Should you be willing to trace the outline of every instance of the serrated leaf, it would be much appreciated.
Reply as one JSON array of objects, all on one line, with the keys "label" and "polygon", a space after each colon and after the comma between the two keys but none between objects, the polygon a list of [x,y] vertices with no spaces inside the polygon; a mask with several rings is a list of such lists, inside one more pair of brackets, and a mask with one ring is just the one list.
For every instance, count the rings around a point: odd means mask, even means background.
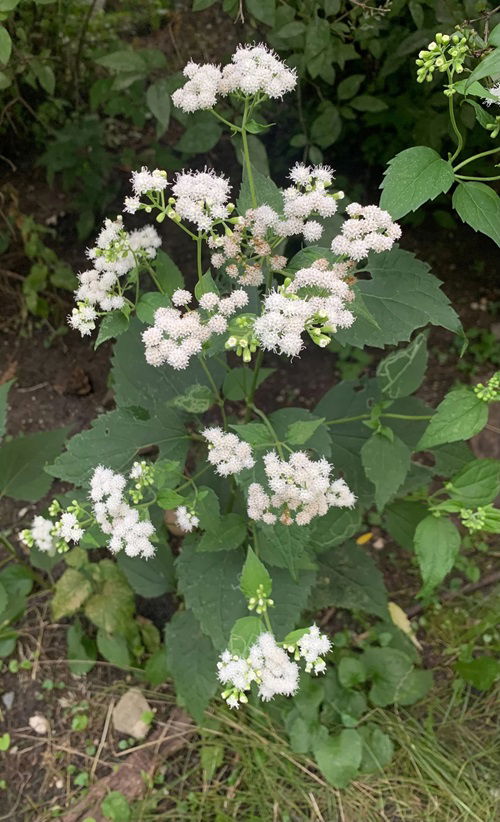
[{"label": "serrated leaf", "polygon": [[318,427],[324,423],[324,419],[318,418],[320,419],[298,420],[289,424],[286,431],[285,440],[289,445],[304,445],[312,436],[318,428]]},{"label": "serrated leaf", "polygon": [[447,192],[454,181],[454,174],[451,164],[441,158],[437,152],[427,146],[415,146],[399,153],[390,161],[381,186],[383,190],[380,201],[380,206],[389,212],[394,219],[398,219],[409,212],[414,211],[427,201],[432,200],[439,194]]},{"label": "serrated leaf", "polygon": [[111,634],[100,628],[97,632],[96,640],[99,653],[109,662],[119,668],[127,668],[131,666],[131,658],[125,637],[118,634]]},{"label": "serrated leaf", "polygon": [[474,459],[474,455],[467,443],[462,441],[458,441],[453,443],[445,444],[431,448],[435,463],[433,469],[433,474],[444,477],[448,477],[456,473]]},{"label": "serrated leaf", "polygon": [[260,588],[264,597],[270,597],[272,590],[272,580],[270,575],[265,566],[257,556],[251,547],[248,547],[247,554],[240,578],[240,588],[245,597],[249,600],[256,597],[258,589]]},{"label": "serrated leaf", "polygon": [[154,323],[154,316],[158,308],[171,306],[170,299],[166,294],[162,294],[157,291],[155,292],[147,292],[142,294],[136,306],[136,317],[143,323],[153,325]]},{"label": "serrated leaf", "polygon": [[86,599],[84,610],[86,617],[97,627],[109,634],[125,634],[134,613],[135,605],[133,593],[124,575],[115,563],[111,560],[103,560],[99,563],[100,579],[98,590]]},{"label": "serrated leaf", "polygon": [[396,493],[405,479],[410,467],[410,449],[396,436],[391,440],[375,432],[370,439],[364,444],[361,450],[362,463],[367,477],[375,485],[375,501],[379,511],[383,509],[385,505]]},{"label": "serrated leaf", "polygon": [[203,720],[204,711],[217,690],[216,664],[217,655],[210,641],[201,631],[200,626],[192,611],[178,611],[165,628],[165,643],[167,651],[167,666],[175,684],[178,702],[185,707],[200,724]]},{"label": "serrated leaf", "polygon": [[346,509],[330,508],[325,516],[313,520],[310,536],[309,545],[311,549],[318,553],[323,552],[335,546],[344,542],[358,532],[361,526],[361,511],[358,505],[351,509]]},{"label": "serrated leaf", "polygon": [[377,368],[377,375],[381,380],[382,392],[392,399],[409,395],[418,389],[423,379],[426,370],[428,357],[426,335],[421,333],[406,347],[390,354],[380,362]]},{"label": "serrated leaf", "polygon": [[219,296],[219,290],[213,278],[210,270],[209,270],[203,274],[200,280],[196,283],[194,291],[196,299],[199,301],[202,296],[208,293],[213,293]]},{"label": "serrated leaf", "polygon": [[[383,577],[368,553],[353,542],[348,542],[333,549],[320,557],[317,581],[312,600],[315,609],[333,606],[377,615],[383,619],[387,619],[387,595]],[[275,599],[277,600],[276,590],[274,590]],[[275,586],[274,574],[272,579]]]},{"label": "serrated leaf", "polygon": [[487,235],[498,245],[500,245],[500,197],[491,187],[481,182],[470,181],[459,183],[453,194],[452,204],[462,220],[471,226],[475,230]]},{"label": "serrated leaf", "polygon": [[424,503],[407,500],[397,500],[387,506],[384,512],[384,526],[393,540],[398,544],[407,550],[412,551],[413,549],[415,531],[417,526],[422,519],[427,516],[427,509]]},{"label": "serrated leaf", "polygon": [[253,616],[248,616],[237,619],[231,631],[228,646],[229,650],[234,654],[246,658],[251,647],[255,642],[261,633],[265,632],[265,626],[260,618]]},{"label": "serrated leaf", "polygon": [[120,311],[113,311],[105,316],[100,325],[98,335],[94,347],[97,348],[107,340],[116,338],[122,334],[127,330],[129,323],[129,317],[124,314]]},{"label": "serrated leaf", "polygon": [[[243,399],[249,394],[254,374],[251,369],[247,367],[233,368],[225,377],[223,385],[223,393],[226,398],[231,401],[238,401]],[[259,372],[256,384],[257,389],[262,384],[267,377],[274,373],[275,369],[267,368],[261,368]]]},{"label": "serrated leaf", "polygon": [[163,644],[157,651],[155,651],[147,661],[144,667],[144,676],[151,686],[155,688],[164,683],[168,678],[170,674],[169,673],[167,662],[166,648]]},{"label": "serrated leaf", "polygon": [[497,48],[484,58],[481,61],[471,73],[466,81],[466,87],[473,83],[473,82],[489,76],[494,77],[500,73],[500,48]]},{"label": "serrated leaf", "polygon": [[52,615],[55,622],[64,617],[77,612],[92,592],[92,587],[88,578],[78,570],[69,567],[61,576],[56,583],[52,600]]},{"label": "serrated leaf", "polygon": [[394,247],[391,251],[369,255],[365,268],[371,275],[371,280],[359,280],[356,287],[361,294],[367,309],[375,320],[377,325],[360,315],[349,329],[338,330],[335,337],[342,345],[354,345],[361,348],[367,346],[384,347],[409,339],[413,331],[428,324],[439,325],[456,333],[461,329],[459,318],[451,307],[447,298],[440,289],[441,282],[430,273],[428,265],[417,259],[410,252]]},{"label": "serrated leaf", "polygon": [[174,291],[184,286],[184,278],[179,268],[167,253],[160,248],[151,264],[154,269],[157,280],[164,294],[171,298]]},{"label": "serrated leaf", "polygon": [[331,441],[329,432],[323,420],[318,420],[317,416],[312,414],[309,410],[302,408],[284,408],[273,412],[269,415],[269,419],[274,430],[281,442],[287,442],[287,438],[291,427],[293,426],[292,430],[296,437],[300,431],[309,433],[307,441],[307,448],[316,451],[321,457],[328,457],[331,452]]},{"label": "serrated leaf", "polygon": [[237,202],[238,213],[243,216],[247,210],[254,207],[266,204],[270,206],[280,214],[283,210],[283,200],[281,192],[270,177],[259,172],[256,168],[252,166],[252,173],[257,203],[253,201],[247,173],[245,165],[243,171],[242,183]]},{"label": "serrated leaf", "polygon": [[273,629],[277,638],[281,639],[293,629],[299,621],[301,613],[305,610],[309,595],[316,578],[315,572],[309,571],[301,571],[299,582],[295,581],[286,569],[278,568],[273,568],[272,572],[273,592],[273,599],[275,603],[272,609],[272,621]]},{"label": "serrated leaf", "polygon": [[209,386],[194,384],[189,387],[187,391],[178,395],[172,400],[170,404],[175,407],[192,414],[202,414],[210,408],[215,402],[213,391]]},{"label": "serrated leaf", "polygon": [[231,628],[237,619],[247,614],[247,607],[242,593],[239,588],[239,578],[244,560],[243,550],[225,551],[220,554],[215,563],[211,552],[196,552],[196,539],[184,539],[182,551],[176,561],[179,593],[184,597],[187,608],[191,609],[200,623],[201,628],[211,639],[216,648],[222,650],[226,647]]},{"label": "serrated leaf", "polygon": [[286,568],[290,573],[293,579],[298,580],[301,570],[312,570],[317,566],[308,551],[308,545],[309,527],[294,524],[284,527],[280,522],[274,526],[263,526],[259,529],[260,543],[260,552],[262,559],[271,565],[282,568]]},{"label": "serrated leaf", "polygon": [[47,463],[53,460],[61,451],[68,432],[68,427],[51,431],[25,435],[17,438],[0,446],[0,497],[8,496],[18,500],[36,501],[47,493],[52,483],[52,479],[44,471]]},{"label": "serrated leaf", "polygon": [[154,598],[175,590],[175,577],[173,556],[169,545],[162,542],[156,546],[155,556],[147,560],[137,557],[129,557],[123,552],[119,554],[117,560],[119,568],[123,573],[132,589],[141,596],[147,598]]},{"label": "serrated leaf", "polygon": [[362,758],[362,739],[359,733],[353,729],[345,729],[335,736],[331,736],[327,734],[321,736],[315,741],[313,750],[315,759],[321,772],[330,784],[337,788],[345,788],[356,777]]},{"label": "serrated leaf", "polygon": [[206,531],[199,541],[197,550],[201,552],[209,552],[232,551],[239,547],[245,540],[247,536],[247,522],[241,515],[234,513],[229,513],[220,517],[215,531]]},{"label": "serrated leaf", "polygon": [[500,461],[493,459],[478,459],[470,462],[457,474],[451,478],[450,482],[446,486],[446,490],[453,499],[457,499],[468,507],[475,508],[493,502],[500,492]]},{"label": "serrated leaf", "polygon": [[267,449],[272,448],[275,444],[272,435],[264,424],[260,423],[251,422],[249,423],[239,424],[230,426],[238,437],[249,443],[254,448],[263,448]]},{"label": "serrated leaf", "polygon": [[414,538],[415,551],[423,582],[422,595],[426,596],[433,591],[436,586],[440,584],[453,567],[459,552],[461,541],[460,533],[451,520],[443,517],[437,517],[430,515],[423,519],[417,526]]},{"label": "serrated leaf", "polygon": [[158,492],[156,502],[159,507],[165,510],[172,510],[183,504],[185,501],[184,497],[172,489],[165,488]]},{"label": "serrated leaf", "polygon": [[434,446],[461,440],[467,440],[482,430],[488,421],[488,411],[487,404],[478,398],[470,388],[460,387],[450,391],[439,405],[418,444],[418,450],[428,449]]}]

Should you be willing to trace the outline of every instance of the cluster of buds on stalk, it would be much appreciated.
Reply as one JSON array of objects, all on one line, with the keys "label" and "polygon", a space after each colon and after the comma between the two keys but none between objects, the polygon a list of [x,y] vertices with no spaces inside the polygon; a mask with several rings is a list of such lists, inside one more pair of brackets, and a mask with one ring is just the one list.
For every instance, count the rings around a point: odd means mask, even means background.
[{"label": "cluster of buds on stalk", "polygon": [[[457,32],[452,35],[437,33],[434,41],[430,42],[425,50],[420,51],[416,63],[418,67],[417,74],[417,81],[421,83],[425,81],[431,81],[436,70],[442,73],[446,72],[459,74],[463,72],[465,58],[470,51],[466,36],[462,32]],[[454,93],[454,89],[450,87],[444,91],[449,96]]]},{"label": "cluster of buds on stalk", "polygon": [[485,402],[494,402],[500,400],[500,370],[492,376],[485,385],[482,383],[478,383],[473,389],[476,396],[481,400]]},{"label": "cluster of buds on stalk", "polygon": [[226,350],[234,350],[237,356],[242,358],[243,362],[248,363],[250,362],[259,345],[259,341],[254,332],[254,325],[255,319],[254,315],[245,314],[241,314],[234,319],[230,325],[230,335],[225,344]]},{"label": "cluster of buds on stalk", "polygon": [[267,612],[268,607],[272,607],[274,604],[274,600],[266,596],[264,587],[261,583],[256,590],[256,595],[252,597],[248,600],[248,610],[255,610],[257,614],[261,615]]}]

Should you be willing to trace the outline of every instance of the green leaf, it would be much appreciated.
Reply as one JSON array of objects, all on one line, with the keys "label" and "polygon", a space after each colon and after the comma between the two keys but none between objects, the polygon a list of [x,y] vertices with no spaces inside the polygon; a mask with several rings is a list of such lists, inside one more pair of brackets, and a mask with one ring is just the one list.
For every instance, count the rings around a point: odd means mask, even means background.
[{"label": "green leaf", "polygon": [[156,278],[164,294],[171,297],[174,291],[184,286],[184,278],[179,268],[167,253],[160,248],[152,264],[155,272]]},{"label": "green leaf", "polygon": [[153,325],[154,323],[154,316],[158,308],[163,307],[167,307],[171,305],[170,299],[167,295],[156,292],[147,292],[142,294],[136,306],[136,317],[143,323]]},{"label": "green leaf", "polygon": [[274,27],[275,21],[275,10],[276,0],[246,0],[246,7],[249,13],[255,17],[259,21],[271,27]]},{"label": "green leaf", "polygon": [[193,414],[202,414],[208,410],[215,402],[213,391],[210,387],[205,385],[193,384],[182,394],[177,395],[170,403],[172,406]]},{"label": "green leaf", "polygon": [[289,445],[304,445],[312,436],[318,428],[325,420],[321,418],[317,419],[311,419],[306,421],[300,420],[290,423],[287,429],[285,440]]},{"label": "green leaf", "polygon": [[109,634],[119,633],[125,634],[135,610],[135,602],[133,593],[124,575],[114,561],[105,559],[99,563],[97,580],[98,584],[97,592],[93,593],[86,601],[84,610],[87,618],[95,625]]},{"label": "green leaf", "polygon": [[6,609],[8,601],[8,595],[6,590],[4,586],[0,583],[0,614]]},{"label": "green leaf", "polygon": [[251,547],[248,547],[247,554],[240,579],[240,588],[247,600],[256,597],[258,589],[260,588],[264,597],[270,597],[272,590],[272,579],[264,565],[257,556]]},{"label": "green leaf", "polygon": [[158,650],[153,653],[144,666],[144,676],[151,686],[155,688],[164,683],[169,678],[169,672],[167,662],[166,648],[163,644]]},{"label": "green leaf", "polygon": [[287,23],[275,32],[275,35],[281,39],[288,39],[293,38],[299,36],[304,33],[306,28],[304,22],[294,20]]},{"label": "green leaf", "polygon": [[307,526],[299,526],[295,524],[284,527],[280,522],[274,526],[261,526],[258,533],[262,535],[260,553],[266,563],[282,568],[287,568],[293,579],[298,580],[302,570],[312,570],[317,566],[307,551],[309,530]]},{"label": "green leaf", "polygon": [[90,581],[83,573],[72,568],[68,568],[56,582],[52,602],[52,615],[55,622],[64,617],[72,614],[79,610],[92,592],[92,587]]},{"label": "green leaf", "polygon": [[4,434],[6,429],[7,415],[7,404],[8,394],[11,387],[16,380],[12,379],[0,385],[0,440]]},{"label": "green leaf", "polygon": [[330,508],[326,515],[320,518],[314,518],[312,525],[312,529],[310,533],[309,547],[317,553],[321,553],[335,546],[344,542],[358,532],[361,526],[361,512],[359,506],[356,506],[352,509],[346,509]]},{"label": "green leaf", "polygon": [[413,550],[415,530],[420,521],[427,516],[427,508],[421,502],[417,502],[406,500],[397,500],[386,507],[384,514],[384,527],[395,542],[404,548],[409,551]]},{"label": "green leaf", "polygon": [[250,422],[242,424],[233,424],[229,426],[234,430],[238,437],[249,443],[252,447],[257,449],[262,448],[268,449],[273,447],[275,443],[267,427],[261,423]]},{"label": "green leaf", "polygon": [[244,559],[242,550],[226,551],[222,552],[215,563],[211,552],[196,552],[196,539],[185,539],[181,553],[176,561],[179,593],[184,597],[187,608],[191,609],[200,623],[201,628],[211,639],[216,649],[223,650],[227,645],[228,638],[235,620],[247,614],[246,602],[239,588],[239,579]]},{"label": "green leaf", "polygon": [[162,541],[156,547],[156,553],[151,559],[145,560],[139,557],[129,557],[123,551],[119,554],[117,560],[119,568],[123,573],[132,589],[141,596],[147,598],[154,598],[175,590],[175,577],[173,556],[169,545]]},{"label": "green leaf", "polygon": [[[257,202],[257,205],[267,204],[280,214],[283,209],[283,200],[281,192],[269,176],[265,176],[252,165],[252,173]],[[237,202],[238,213],[242,215],[249,209],[255,207],[252,197],[246,169],[244,165],[242,183]]]},{"label": "green leaf", "polygon": [[[370,556],[359,546],[352,541],[334,548],[320,558],[317,584],[314,590],[312,601],[315,609],[333,606],[377,615],[383,619],[387,619],[387,595],[383,577]],[[275,577],[273,573],[274,597],[278,602]]]},{"label": "green leaf", "polygon": [[377,97],[366,94],[358,96],[353,99],[351,99],[349,104],[356,110],[363,112],[378,112],[386,110],[388,107],[387,103]]},{"label": "green leaf", "polygon": [[299,582],[295,581],[286,569],[278,568],[273,568],[272,574],[273,590],[273,599],[275,603],[272,609],[272,621],[273,629],[277,638],[282,638],[296,627],[302,613],[306,607],[308,598],[316,577],[315,573],[311,571],[301,571]]},{"label": "green leaf", "polygon": [[383,509],[385,505],[396,493],[405,479],[410,468],[410,451],[406,444],[396,436],[391,440],[380,434],[374,433],[370,439],[364,444],[361,450],[362,463],[367,477],[375,486],[375,501],[379,511]]},{"label": "green leaf", "polygon": [[491,31],[488,37],[488,45],[500,47],[500,23],[498,23]]},{"label": "green leaf", "polygon": [[435,462],[433,472],[437,476],[448,477],[456,473],[475,458],[468,444],[462,441],[453,443],[440,445],[432,448],[432,452]]},{"label": "green leaf", "polygon": [[435,446],[460,440],[465,440],[470,438],[481,431],[487,423],[488,417],[488,411],[487,404],[478,398],[470,388],[463,386],[450,391],[439,405],[436,411],[418,444],[418,450],[428,449]]},{"label": "green leaf", "polygon": [[308,448],[314,450],[322,457],[328,457],[331,452],[331,441],[328,429],[318,417],[305,408],[281,408],[270,414],[269,419],[273,428],[281,442],[288,442],[288,436],[291,429],[296,437],[300,431],[309,433],[307,440]]},{"label": "green leaf", "polygon": [[340,684],[347,689],[353,688],[363,683],[366,679],[366,671],[363,663],[361,659],[356,657],[349,656],[347,657],[343,657],[339,662],[337,669],[337,674]]},{"label": "green leaf", "polygon": [[354,345],[361,348],[367,346],[384,347],[409,339],[413,331],[428,324],[439,325],[456,333],[461,329],[460,321],[440,288],[441,282],[430,273],[428,265],[417,259],[410,252],[394,247],[391,251],[378,254],[370,254],[365,269],[371,273],[371,280],[359,280],[356,287],[364,300],[365,306],[376,324],[359,314],[351,328],[337,331],[335,338],[343,345]]},{"label": "green leaf", "polygon": [[470,661],[459,661],[455,663],[455,669],[462,678],[479,690],[486,691],[495,683],[500,676],[500,662],[492,657],[483,656],[475,658]]},{"label": "green leaf", "polygon": [[342,122],[337,107],[328,102],[323,105],[321,113],[314,119],[311,125],[311,140],[322,148],[326,148],[333,144],[339,138],[342,128]]},{"label": "green leaf", "polygon": [[200,528],[204,530],[213,532],[217,531],[220,526],[220,509],[219,500],[214,490],[204,486],[198,488],[198,492],[196,500],[196,513],[200,522]]},{"label": "green leaf", "polygon": [[359,733],[353,729],[345,729],[335,736],[331,736],[327,733],[318,737],[314,744],[314,756],[320,770],[329,783],[338,788],[345,788],[356,777],[362,758],[362,739]]},{"label": "green leaf", "polygon": [[478,459],[470,462],[446,484],[446,489],[451,497],[464,503],[467,507],[474,508],[493,502],[500,492],[500,461],[493,459]]},{"label": "green leaf", "polygon": [[377,368],[377,375],[381,380],[382,392],[392,399],[410,395],[419,388],[425,374],[428,357],[426,335],[421,333],[406,347],[390,354],[380,362]]},{"label": "green leaf", "polygon": [[496,48],[495,50],[483,59],[481,61],[471,73],[467,79],[466,83],[466,87],[470,85],[473,82],[489,76],[494,77],[500,73],[500,48]]},{"label": "green leaf", "polygon": [[472,182],[461,182],[456,188],[453,194],[452,204],[462,220],[471,226],[475,230],[487,235],[498,245],[500,245],[500,197],[491,187],[483,183],[471,181]]},{"label": "green leaf", "polygon": [[0,26],[0,63],[6,65],[9,61],[11,55],[12,49],[12,41],[10,36],[8,32],[4,26]]},{"label": "green leaf", "polygon": [[383,770],[385,766],[389,764],[394,754],[394,746],[391,738],[377,727],[372,725],[359,727],[359,732],[363,739],[363,754],[360,769],[362,773],[370,773]]},{"label": "green leaf", "polygon": [[175,684],[178,702],[186,708],[200,724],[203,720],[204,712],[211,698],[215,695],[217,688],[216,667],[217,655],[210,641],[201,631],[199,624],[191,611],[178,611],[165,628],[165,643],[167,650],[167,665]]},{"label": "green leaf", "polygon": [[131,659],[127,643],[125,638],[118,634],[110,634],[103,629],[99,628],[96,639],[99,652],[107,661],[119,668],[127,668],[131,666]]},{"label": "green leaf", "polygon": [[211,150],[218,142],[223,132],[222,128],[218,121],[207,111],[199,111],[189,117],[189,125],[175,145],[175,149],[184,153],[189,154],[205,153]]},{"label": "green leaf", "polygon": [[425,518],[418,524],[415,532],[414,541],[415,551],[423,580],[422,595],[427,596],[441,582],[454,566],[460,548],[461,540],[460,534],[455,525],[449,519],[430,515]]},{"label": "green leaf", "polygon": [[185,501],[184,497],[172,489],[165,488],[158,492],[156,502],[158,506],[164,510],[172,510],[183,504]]},{"label": "green leaf", "polygon": [[135,72],[139,74],[145,73],[147,69],[146,64],[140,54],[131,49],[122,49],[103,56],[99,58],[97,58],[95,62],[111,71],[118,72]]},{"label": "green leaf", "polygon": [[[224,380],[223,387],[223,393],[226,398],[231,401],[238,401],[244,399],[249,393],[251,388],[253,377],[253,371],[247,367],[235,368],[228,372]],[[261,368],[258,374],[256,385],[257,389],[271,374],[275,373],[275,369],[267,368]]]},{"label": "green leaf", "polygon": [[199,300],[204,295],[208,293],[213,293],[219,296],[219,290],[213,278],[210,270],[209,270],[203,274],[200,280],[196,283],[194,291],[196,299]]},{"label": "green leaf", "polygon": [[193,0],[193,4],[192,9],[194,11],[201,11],[206,9],[214,5],[217,0]]},{"label": "green leaf", "polygon": [[219,521],[216,532],[206,531],[203,535],[198,545],[198,552],[233,551],[243,543],[247,536],[247,521],[241,515],[234,513],[230,513],[222,516]]},{"label": "green leaf", "polygon": [[72,675],[81,676],[87,673],[94,667],[97,656],[97,650],[95,641],[85,633],[81,624],[80,620],[76,619],[68,628],[67,635],[67,646],[68,664]]},{"label": "green leaf", "polygon": [[363,74],[354,74],[342,80],[337,87],[337,93],[339,100],[348,100],[354,96],[358,91],[365,77]]},{"label": "green leaf", "polygon": [[129,323],[129,317],[124,314],[120,311],[113,311],[105,316],[100,325],[98,335],[94,347],[97,348],[103,343],[109,339],[116,338],[122,334],[127,330]]},{"label": "green leaf", "polygon": [[250,649],[257,639],[265,630],[265,626],[260,618],[253,616],[248,616],[236,620],[231,632],[229,640],[228,647],[232,654],[247,658]]},{"label": "green leaf", "polygon": [[99,416],[94,422],[92,428],[74,436],[67,444],[67,450],[61,454],[47,470],[51,475],[78,485],[85,485],[98,462],[117,471],[124,471],[144,446],[155,444],[159,447],[160,456],[184,462],[189,442],[183,423],[175,411],[165,407],[148,419],[138,419],[130,410],[120,409]]},{"label": "green leaf", "polygon": [[416,146],[398,153],[389,163],[381,186],[383,190],[380,201],[380,206],[389,212],[394,219],[398,219],[411,211],[417,210],[424,202],[434,199],[437,195],[447,192],[454,181],[454,173],[450,163],[442,159],[437,152],[427,146]]},{"label": "green leaf", "polygon": [[68,428],[64,428],[51,431],[25,435],[17,438],[0,446],[0,498],[5,495],[19,500],[36,501],[47,493],[52,483],[52,479],[43,471],[47,463],[55,458],[60,451],[67,436]]},{"label": "green leaf", "polygon": [[363,661],[369,677],[373,683],[369,693],[370,699],[375,706],[384,707],[391,704],[407,705],[412,704],[425,695],[431,686],[432,682],[432,675],[430,671],[415,670],[413,663],[407,655],[396,649],[387,647],[383,648],[370,647],[363,652]]},{"label": "green leaf", "polygon": [[128,822],[131,818],[131,810],[127,799],[120,791],[110,791],[101,804],[101,810],[105,818],[111,822]]},{"label": "green leaf", "polygon": [[158,122],[157,137],[161,136],[167,129],[169,124],[171,107],[170,92],[168,81],[164,78],[160,78],[148,87],[146,94],[146,103],[149,109]]}]

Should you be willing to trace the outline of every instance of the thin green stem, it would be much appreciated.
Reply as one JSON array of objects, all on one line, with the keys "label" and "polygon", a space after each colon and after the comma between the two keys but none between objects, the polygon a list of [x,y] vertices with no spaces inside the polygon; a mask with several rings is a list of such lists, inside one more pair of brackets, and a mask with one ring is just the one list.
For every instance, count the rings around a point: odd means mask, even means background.
[{"label": "thin green stem", "polygon": [[197,265],[197,271],[198,281],[201,281],[203,275],[202,262],[202,235],[199,233],[196,239],[197,251],[196,257]]},{"label": "thin green stem", "polygon": [[[452,95],[448,98],[449,104],[449,110],[450,120],[457,139],[457,147],[454,153],[449,160],[452,163],[460,153],[463,147],[463,138],[461,133],[457,126],[454,109],[454,104],[453,99],[454,95]],[[450,81],[451,84],[451,78]]]},{"label": "thin green stem", "polygon": [[495,148],[473,155],[460,163],[453,169],[456,172],[461,168],[479,158],[500,152],[500,147],[495,147]]},{"label": "thin green stem", "polygon": [[226,119],[215,110],[214,109],[210,109],[210,111],[215,117],[234,131],[237,132],[241,132],[241,128],[232,123]]},{"label": "thin green stem", "polygon": [[263,359],[264,354],[262,349],[259,349],[255,362],[252,380],[248,396],[246,399],[246,409],[244,419],[245,423],[249,421],[251,415],[254,398],[258,382],[259,374]]},{"label": "thin green stem", "polygon": [[[419,415],[415,416],[384,412],[379,416],[389,418],[415,421],[416,420],[430,420],[433,415]],[[369,414],[363,414],[355,416],[340,418],[326,422],[326,425],[334,425],[368,419],[372,416]]]},{"label": "thin green stem", "polygon": [[208,470],[208,465],[205,465],[203,469],[202,469],[191,477],[186,478],[186,482],[176,488],[176,491],[180,491],[187,486],[193,483]]},{"label": "thin green stem", "polygon": [[388,413],[382,413],[380,417],[384,417],[398,419],[415,421],[416,420],[430,420],[432,417],[432,415],[416,415],[416,416],[400,414]]},{"label": "thin green stem", "polygon": [[202,355],[199,359],[201,365],[206,374],[211,387],[213,392],[216,397],[217,403],[220,407],[221,415],[223,423],[224,431],[227,431],[227,419],[224,406],[224,400],[220,393],[216,384],[207,365],[203,356]]},{"label": "thin green stem", "polygon": [[468,176],[462,175],[455,175],[458,179],[462,180],[477,181],[494,181],[500,179],[500,175],[490,177]]},{"label": "thin green stem", "polygon": [[264,424],[271,435],[273,440],[281,459],[284,459],[284,455],[282,445],[283,445],[279,439],[273,427],[266,414],[256,406],[252,404],[251,408],[255,414],[261,418]]},{"label": "thin green stem", "polygon": [[[144,262],[150,276],[161,294],[166,294],[162,287],[151,264],[146,260]],[[136,281],[139,282],[139,276]]]},{"label": "thin green stem", "polygon": [[248,105],[248,101],[245,101],[245,105],[241,129],[244,160],[251,195],[252,205],[255,209],[257,206],[257,200],[255,187],[250,159],[246,127],[246,124],[249,112]]},{"label": "thin green stem", "polygon": [[326,422],[327,425],[332,425],[346,423],[361,420],[367,419],[371,416],[368,414],[362,414],[356,416],[340,418]]},{"label": "thin green stem", "polygon": [[269,614],[268,613],[266,609],[262,614],[264,622],[267,628],[270,633],[274,633],[273,630],[270,620]]}]

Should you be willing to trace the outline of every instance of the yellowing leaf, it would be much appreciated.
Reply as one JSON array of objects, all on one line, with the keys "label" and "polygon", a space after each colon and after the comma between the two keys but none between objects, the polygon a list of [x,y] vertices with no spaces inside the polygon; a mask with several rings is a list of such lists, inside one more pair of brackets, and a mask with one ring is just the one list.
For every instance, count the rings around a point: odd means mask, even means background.
[{"label": "yellowing leaf", "polygon": [[365,544],[371,540],[373,536],[373,532],[366,532],[358,537],[356,540],[356,544],[360,545],[364,545]]},{"label": "yellowing leaf", "polygon": [[411,626],[411,624],[406,614],[401,607],[394,602],[389,602],[388,607],[392,622],[402,631],[406,634],[418,650],[422,651],[422,646],[418,639],[415,635]]}]

